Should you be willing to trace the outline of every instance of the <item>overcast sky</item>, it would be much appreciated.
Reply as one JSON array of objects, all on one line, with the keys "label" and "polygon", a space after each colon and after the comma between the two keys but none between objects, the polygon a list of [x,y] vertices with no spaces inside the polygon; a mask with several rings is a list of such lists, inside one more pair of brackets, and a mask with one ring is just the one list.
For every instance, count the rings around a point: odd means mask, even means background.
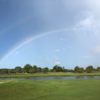
[{"label": "overcast sky", "polygon": [[98,0],[83,0],[85,1],[77,0],[0,0],[0,68],[6,68],[10,67],[11,68],[20,65],[22,66],[27,63],[34,65],[35,64],[39,66],[47,66],[49,67],[58,64],[65,66],[67,68],[72,68],[77,65],[85,67],[85,66],[90,65],[99,66],[100,64],[100,1]]}]

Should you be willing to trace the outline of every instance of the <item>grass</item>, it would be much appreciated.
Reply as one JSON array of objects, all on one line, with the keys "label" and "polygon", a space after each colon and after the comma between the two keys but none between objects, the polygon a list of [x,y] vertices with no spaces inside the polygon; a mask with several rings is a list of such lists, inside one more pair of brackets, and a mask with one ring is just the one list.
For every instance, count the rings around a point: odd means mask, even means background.
[{"label": "grass", "polygon": [[44,80],[46,81],[40,80],[36,81],[30,80],[19,80],[3,81],[2,79],[0,86],[0,100],[100,100],[100,80],[96,79],[89,79],[85,80]]},{"label": "grass", "polygon": [[46,73],[41,73],[27,74],[23,73],[25,74],[4,74],[6,75],[2,74],[4,75],[1,74],[0,76],[1,78],[6,77],[14,77],[16,78],[19,77],[17,78],[22,77],[26,77],[39,76],[83,76],[81,75],[85,76],[83,75],[90,76],[94,76],[95,75],[100,76],[100,72],[98,73],[79,73],[65,72],[50,72]]}]

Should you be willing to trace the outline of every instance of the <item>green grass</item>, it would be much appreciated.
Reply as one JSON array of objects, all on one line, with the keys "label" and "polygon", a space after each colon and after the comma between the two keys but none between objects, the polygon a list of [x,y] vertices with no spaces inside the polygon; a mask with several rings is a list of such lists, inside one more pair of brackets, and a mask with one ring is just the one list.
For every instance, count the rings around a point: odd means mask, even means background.
[{"label": "green grass", "polygon": [[3,75],[5,74],[2,75],[1,73],[0,77],[14,77],[16,78],[19,77],[17,78],[22,77],[26,77],[39,76],[80,76],[85,75],[92,76],[96,75],[100,76],[100,72],[98,73],[79,73],[65,72],[50,72],[46,73],[41,73],[27,74],[23,73],[25,74],[7,74]]},{"label": "green grass", "polygon": [[85,80],[44,80],[46,81],[40,80],[36,81],[30,80],[18,80],[4,81],[2,80],[0,84],[0,100],[100,100],[100,80],[96,79],[89,79]]}]

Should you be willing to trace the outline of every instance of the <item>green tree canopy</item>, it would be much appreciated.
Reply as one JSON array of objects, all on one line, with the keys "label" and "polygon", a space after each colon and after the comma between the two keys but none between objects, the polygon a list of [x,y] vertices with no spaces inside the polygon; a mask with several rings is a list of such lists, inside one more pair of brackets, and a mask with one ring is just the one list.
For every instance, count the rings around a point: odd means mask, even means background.
[{"label": "green tree canopy", "polygon": [[93,72],[94,69],[92,65],[86,67],[86,72],[89,73]]},{"label": "green tree canopy", "polygon": [[24,67],[24,71],[28,73],[30,73],[30,72],[32,69],[32,65],[28,64],[27,63]]}]

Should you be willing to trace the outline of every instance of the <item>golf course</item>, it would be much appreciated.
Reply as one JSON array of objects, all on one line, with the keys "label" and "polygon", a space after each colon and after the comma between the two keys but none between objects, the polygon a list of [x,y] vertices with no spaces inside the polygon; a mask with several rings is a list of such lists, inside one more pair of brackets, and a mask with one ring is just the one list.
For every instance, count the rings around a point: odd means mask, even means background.
[{"label": "golf course", "polygon": [[15,79],[17,80],[1,80],[0,83],[0,100],[99,100],[100,98],[100,80],[98,79],[90,79],[82,80],[84,79],[74,80],[43,80],[19,80]]},{"label": "golf course", "polygon": [[0,0],[0,100],[100,100],[100,0]]}]

